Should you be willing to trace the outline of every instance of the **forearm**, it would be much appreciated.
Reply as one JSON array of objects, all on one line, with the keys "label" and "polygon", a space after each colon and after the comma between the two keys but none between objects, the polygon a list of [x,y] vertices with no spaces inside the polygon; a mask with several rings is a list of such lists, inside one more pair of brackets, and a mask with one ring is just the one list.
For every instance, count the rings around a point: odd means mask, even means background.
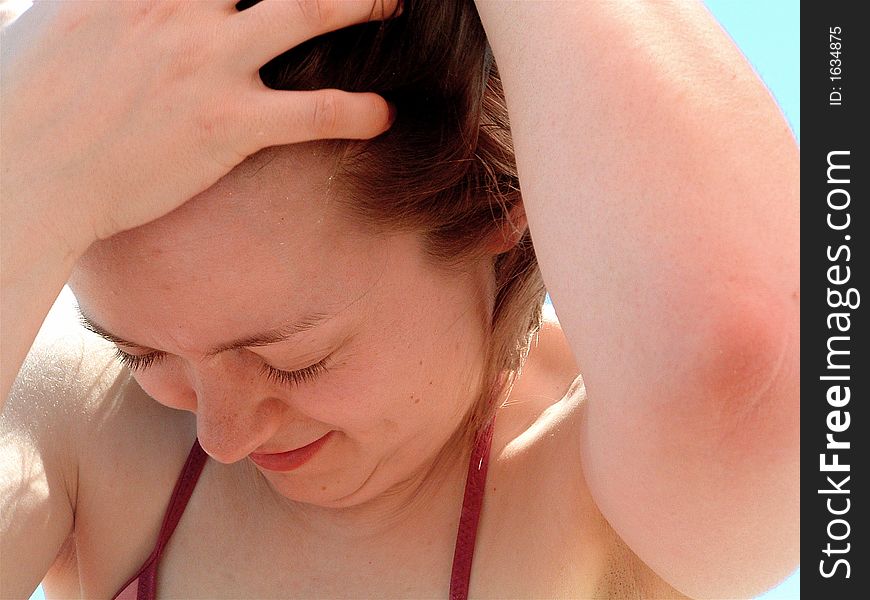
[{"label": "forearm", "polygon": [[684,360],[713,358],[704,349],[721,334],[722,323],[750,317],[752,323],[776,320],[772,327],[796,328],[798,304],[798,149],[775,103],[741,55],[699,2],[491,2],[477,1],[504,82],[524,200],[542,272],[568,338],[587,374],[590,391],[602,380],[622,379],[625,386],[641,390],[664,371],[683,386],[698,366]]},{"label": "forearm", "polygon": [[[2,249],[0,260],[0,321],[2,325],[0,336],[0,359],[2,363],[2,386],[0,390],[0,412],[19,370],[50,308],[69,276],[74,264],[81,252],[60,242],[60,237],[49,228],[36,225],[37,219],[27,219],[11,206],[12,199],[8,196],[3,199],[3,213],[0,222],[0,245]],[[12,194],[5,188],[4,193]]]}]

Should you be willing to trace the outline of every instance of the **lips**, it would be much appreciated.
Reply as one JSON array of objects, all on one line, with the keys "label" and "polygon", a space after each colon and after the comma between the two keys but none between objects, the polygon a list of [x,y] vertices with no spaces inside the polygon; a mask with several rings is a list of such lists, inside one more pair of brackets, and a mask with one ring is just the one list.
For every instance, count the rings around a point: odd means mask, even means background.
[{"label": "lips", "polygon": [[294,450],[285,452],[268,454],[264,453],[253,453],[248,456],[255,464],[267,470],[281,472],[285,472],[297,469],[312,459],[315,455],[326,443],[330,439],[333,432],[330,431],[319,439],[307,445]]}]

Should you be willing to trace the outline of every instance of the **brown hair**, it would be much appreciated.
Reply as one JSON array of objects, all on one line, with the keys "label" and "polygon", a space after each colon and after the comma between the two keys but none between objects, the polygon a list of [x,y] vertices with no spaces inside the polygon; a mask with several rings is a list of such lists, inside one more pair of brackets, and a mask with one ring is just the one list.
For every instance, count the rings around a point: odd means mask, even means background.
[{"label": "brown hair", "polygon": [[[344,140],[326,142],[337,163],[331,186],[341,191],[335,199],[355,222],[374,230],[420,232],[430,264],[451,272],[461,271],[463,264],[491,255],[496,291],[489,301],[492,309],[482,394],[467,415],[462,433],[476,432],[495,414],[496,402],[520,373],[534,335],[541,326],[545,289],[528,229],[518,230],[513,221],[522,204],[505,99],[499,74],[473,1],[404,0],[400,17],[349,27],[314,38],[269,61],[260,71],[261,80],[270,88],[288,90],[339,89],[354,92],[373,91],[397,105],[397,120],[387,132],[370,141]],[[492,257],[491,242],[505,237],[504,251]],[[236,7],[243,10],[260,0],[243,0]]]}]

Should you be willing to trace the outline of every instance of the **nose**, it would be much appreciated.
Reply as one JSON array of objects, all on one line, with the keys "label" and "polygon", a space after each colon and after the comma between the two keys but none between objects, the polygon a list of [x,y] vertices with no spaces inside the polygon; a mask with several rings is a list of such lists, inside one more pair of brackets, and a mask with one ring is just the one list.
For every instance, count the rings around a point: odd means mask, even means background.
[{"label": "nose", "polygon": [[227,464],[239,461],[271,439],[279,427],[286,406],[278,399],[265,392],[247,369],[229,368],[225,361],[218,361],[213,364],[198,367],[195,372],[194,383],[196,402],[197,435],[201,446],[216,461]]}]

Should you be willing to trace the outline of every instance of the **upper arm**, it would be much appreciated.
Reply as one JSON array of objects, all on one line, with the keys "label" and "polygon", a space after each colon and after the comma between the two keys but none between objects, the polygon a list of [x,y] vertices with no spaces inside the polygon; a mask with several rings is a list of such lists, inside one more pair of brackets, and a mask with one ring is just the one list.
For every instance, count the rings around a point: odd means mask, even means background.
[{"label": "upper arm", "polygon": [[79,428],[88,406],[101,396],[114,377],[111,369],[96,369],[86,342],[70,312],[71,294],[63,292],[46,320],[18,375],[0,418],[0,579],[1,597],[28,597],[53,565],[56,557],[73,530],[77,491]]},{"label": "upper arm", "polygon": [[59,549],[72,530],[73,520],[73,500],[68,478],[57,461],[46,458],[52,451],[43,432],[34,431],[23,410],[26,406],[35,408],[35,403],[20,392],[20,387],[16,383],[0,423],[0,539],[0,584],[2,597],[28,597],[36,587],[53,563]]}]

